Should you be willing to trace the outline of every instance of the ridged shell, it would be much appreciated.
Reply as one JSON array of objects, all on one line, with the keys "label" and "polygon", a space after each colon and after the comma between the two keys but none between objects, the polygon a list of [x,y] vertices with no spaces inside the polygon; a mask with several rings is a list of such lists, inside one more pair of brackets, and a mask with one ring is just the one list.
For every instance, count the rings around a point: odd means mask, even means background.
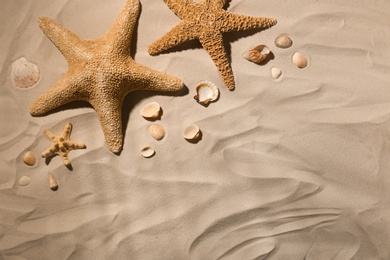
[{"label": "ridged shell", "polygon": [[49,185],[50,189],[54,191],[58,190],[58,184],[54,177],[49,173]]},{"label": "ridged shell", "polygon": [[243,57],[248,60],[250,61],[258,64],[265,60],[271,52],[269,48],[265,45],[259,45],[243,54]]},{"label": "ridged shell", "polygon": [[303,53],[297,52],[293,54],[292,61],[297,67],[302,69],[307,67],[308,63],[308,61],[306,57]]},{"label": "ridged shell", "polygon": [[194,97],[199,103],[205,106],[207,106],[210,102],[214,101],[218,98],[219,94],[219,90],[217,86],[213,83],[209,81],[201,81],[196,85],[196,89],[197,93]]},{"label": "ridged shell", "polygon": [[31,182],[31,177],[29,176],[22,176],[19,180],[19,185],[22,186],[26,186],[30,184]]},{"label": "ridged shell", "polygon": [[146,146],[142,148],[141,148],[140,152],[141,156],[146,157],[144,158],[149,158],[153,156],[155,153],[155,152],[150,146]]},{"label": "ridged shell", "polygon": [[141,110],[141,112],[140,112],[143,117],[149,119],[155,119],[159,118],[161,110],[159,103],[155,102],[149,102],[151,103],[147,103]]},{"label": "ridged shell", "polygon": [[12,84],[16,87],[21,88],[29,88],[35,85],[38,81],[40,77],[39,69],[38,69],[37,65],[27,61],[24,57],[22,57],[12,63],[12,68],[11,73],[10,75]]},{"label": "ridged shell", "polygon": [[275,40],[275,44],[277,47],[285,49],[291,47],[293,43],[290,37],[286,34],[280,34]]},{"label": "ridged shell", "polygon": [[158,124],[155,124],[149,127],[149,132],[152,137],[158,141],[163,139],[165,135],[165,130],[163,126]]},{"label": "ridged shell", "polygon": [[200,134],[200,130],[198,126],[194,124],[191,124],[184,129],[182,134],[184,138],[188,140],[192,140],[198,138]]},{"label": "ridged shell", "polygon": [[29,152],[26,152],[22,159],[23,159],[24,163],[29,166],[34,166],[36,163],[36,158],[35,154],[31,151],[27,151]]}]

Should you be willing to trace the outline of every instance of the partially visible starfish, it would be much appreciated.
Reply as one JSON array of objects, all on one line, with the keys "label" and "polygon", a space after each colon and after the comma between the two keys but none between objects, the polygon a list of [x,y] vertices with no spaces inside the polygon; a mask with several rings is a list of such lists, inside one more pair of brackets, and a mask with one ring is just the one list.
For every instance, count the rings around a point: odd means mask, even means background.
[{"label": "partially visible starfish", "polygon": [[85,149],[86,147],[84,143],[70,141],[70,136],[72,129],[72,125],[69,121],[62,131],[61,135],[57,136],[52,133],[48,130],[44,130],[44,134],[51,142],[51,146],[47,149],[41,154],[42,158],[46,158],[55,155],[59,155],[65,165],[69,166],[71,163],[68,157],[68,153],[72,150],[79,149]]},{"label": "partially visible starfish", "polygon": [[234,90],[235,84],[232,69],[229,63],[225,49],[223,44],[222,33],[234,31],[240,31],[259,28],[267,28],[276,24],[276,20],[271,18],[253,17],[241,15],[222,10],[227,0],[203,0],[199,3],[195,3],[190,0],[163,0],[173,12],[183,20],[160,39],[150,45],[148,50],[151,55],[155,55],[172,47],[191,40],[198,39],[204,48],[210,55],[222,76],[225,83],[229,90]]},{"label": "partially visible starfish", "polygon": [[41,115],[70,102],[78,100],[85,101],[91,104],[96,111],[105,136],[108,147],[113,152],[119,152],[122,148],[123,140],[121,111],[124,98],[129,92],[140,90],[177,91],[183,88],[183,82],[177,78],[136,63],[130,56],[130,50],[132,35],[139,13],[139,0],[128,0],[125,6],[113,25],[104,35],[95,40],[85,40],[66,29],[51,19],[44,17],[39,19],[39,25],[42,30],[58,48],[65,57],[68,63],[69,69],[54,86],[32,104],[30,108],[31,116]]}]

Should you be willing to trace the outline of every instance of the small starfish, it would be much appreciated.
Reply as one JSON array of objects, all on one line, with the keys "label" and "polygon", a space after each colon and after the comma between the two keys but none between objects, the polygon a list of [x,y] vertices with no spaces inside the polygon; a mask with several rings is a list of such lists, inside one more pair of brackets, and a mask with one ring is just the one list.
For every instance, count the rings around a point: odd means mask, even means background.
[{"label": "small starfish", "polygon": [[223,44],[222,33],[234,31],[240,31],[259,28],[267,28],[276,24],[276,20],[271,18],[253,17],[241,15],[222,10],[227,0],[203,0],[199,3],[195,3],[189,0],[163,0],[173,12],[183,20],[160,39],[150,45],[148,50],[151,55],[155,55],[172,47],[191,40],[198,39],[204,48],[209,54],[220,72],[225,83],[229,90],[234,90],[235,86],[232,69],[229,63],[225,49]]},{"label": "small starfish", "polygon": [[48,130],[44,130],[44,134],[51,142],[51,146],[47,149],[41,154],[42,158],[46,158],[55,155],[59,155],[66,166],[69,166],[71,163],[68,157],[68,153],[72,150],[79,149],[85,149],[86,147],[84,143],[70,141],[70,136],[72,129],[72,125],[69,121],[62,131],[61,135],[57,136],[52,133]]},{"label": "small starfish", "polygon": [[113,25],[104,35],[95,40],[85,40],[66,29],[51,19],[44,17],[39,19],[39,25],[42,30],[61,52],[65,57],[68,63],[69,69],[50,89],[33,103],[29,109],[32,116],[41,115],[70,102],[78,100],[90,103],[96,111],[105,136],[106,142],[110,150],[115,153],[119,152],[122,148],[123,141],[121,112],[123,100],[128,93],[138,90],[177,91],[183,88],[183,82],[177,78],[136,63],[130,56],[132,34],[138,17],[140,8],[138,0],[128,0],[125,6]]}]

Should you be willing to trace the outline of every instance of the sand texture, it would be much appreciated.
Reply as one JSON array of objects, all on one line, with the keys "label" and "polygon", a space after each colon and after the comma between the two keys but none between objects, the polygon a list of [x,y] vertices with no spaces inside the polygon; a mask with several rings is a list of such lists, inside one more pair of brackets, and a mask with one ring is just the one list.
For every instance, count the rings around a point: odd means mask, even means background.
[{"label": "sand texture", "polygon": [[[96,39],[108,30],[124,6],[126,0],[33,0],[0,0],[0,259],[151,259],[237,260],[256,259],[390,259],[390,2],[377,0],[306,0],[298,1],[270,0],[230,0],[224,9],[240,14],[276,18],[278,23],[269,29],[224,34],[224,42],[235,78],[236,90],[231,92],[225,86],[213,62],[198,41],[189,42],[157,56],[149,56],[147,47],[180,22],[180,18],[175,15],[162,0],[141,0],[141,13],[133,35],[131,54],[136,62],[182,79],[186,89],[178,94],[136,91],[124,99],[122,113],[124,141],[121,154],[113,154],[108,148],[96,113],[88,103],[74,102],[40,117],[32,117],[27,110],[33,101],[49,89],[69,69],[65,58],[39,28],[38,18],[45,15],[83,38]],[[70,166],[65,166],[59,157],[43,159],[39,155],[51,145],[42,132],[60,133],[68,121],[73,125],[71,139],[84,143],[88,148],[69,152]],[[34,86],[27,88],[14,87],[11,78],[12,63],[23,57],[39,68],[40,78]],[[196,84],[202,80],[212,81],[220,88],[220,98],[205,108],[194,99]],[[267,45],[272,52],[271,57],[259,65],[242,58],[244,53],[261,44]],[[162,106],[161,117],[154,121],[143,118],[139,111],[152,100]],[[188,141],[182,137],[183,128],[195,123],[201,130],[201,140]],[[275,46],[275,39],[284,32],[294,41],[291,47],[284,49]],[[157,123],[165,128],[163,140],[156,140],[149,134],[149,127]],[[291,60],[296,51],[307,57],[307,67],[300,69]],[[151,158],[141,157],[139,150],[148,145],[156,152]],[[36,163],[28,166],[22,159],[29,150],[36,156]],[[271,76],[271,67],[278,67],[282,73],[277,80]],[[52,190],[53,178],[58,186]]]}]

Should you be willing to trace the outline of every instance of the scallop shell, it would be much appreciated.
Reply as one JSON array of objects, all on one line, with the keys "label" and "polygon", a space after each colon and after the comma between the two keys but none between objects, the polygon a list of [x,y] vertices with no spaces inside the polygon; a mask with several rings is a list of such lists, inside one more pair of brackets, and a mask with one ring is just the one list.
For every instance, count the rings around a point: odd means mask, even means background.
[{"label": "scallop shell", "polygon": [[140,152],[141,156],[146,157],[144,158],[149,158],[153,156],[155,153],[155,152],[150,146],[146,146],[142,148],[141,148]]},{"label": "scallop shell", "polygon": [[194,97],[199,103],[205,106],[207,106],[210,102],[214,101],[218,98],[219,94],[219,90],[217,86],[213,83],[209,81],[201,81],[197,84],[196,89],[197,93]]},{"label": "scallop shell", "polygon": [[29,176],[22,176],[19,180],[19,185],[22,186],[26,186],[30,184],[31,182],[31,177]]},{"label": "scallop shell", "polygon": [[258,64],[265,60],[271,52],[269,48],[265,45],[259,45],[243,54],[243,57],[248,60],[250,61]]},{"label": "scallop shell", "polygon": [[275,40],[275,44],[277,47],[285,49],[291,47],[293,43],[290,37],[286,34],[280,34]]},{"label": "scallop shell", "polygon": [[49,185],[50,189],[54,191],[58,190],[58,184],[54,177],[49,173]]},{"label": "scallop shell", "polygon": [[35,154],[31,151],[27,151],[29,152],[26,152],[22,159],[23,159],[24,163],[29,166],[34,166],[36,163],[36,158]]},{"label": "scallop shell", "polygon": [[35,85],[38,81],[40,77],[39,69],[38,69],[37,65],[27,61],[24,57],[22,57],[12,63],[12,67],[10,77],[11,77],[11,81],[14,86],[20,88],[29,88]]},{"label": "scallop shell", "polygon": [[165,130],[163,126],[158,124],[155,124],[149,127],[149,132],[152,137],[158,141],[163,139],[165,135]]},{"label": "scallop shell", "polygon": [[299,52],[296,52],[292,57],[292,61],[297,67],[302,69],[307,67],[308,63],[308,61],[306,57],[303,53]]},{"label": "scallop shell", "polygon": [[282,72],[279,68],[275,67],[272,67],[271,70],[271,75],[274,79],[278,79],[282,74]]},{"label": "scallop shell", "polygon": [[200,130],[198,126],[194,124],[190,124],[192,125],[187,126],[184,130],[182,134],[184,138],[188,140],[192,140],[198,138],[200,134]]},{"label": "scallop shell", "polygon": [[155,119],[159,118],[161,110],[159,103],[155,102],[149,102],[151,103],[147,103],[141,110],[141,112],[140,112],[143,117],[149,119]]}]

